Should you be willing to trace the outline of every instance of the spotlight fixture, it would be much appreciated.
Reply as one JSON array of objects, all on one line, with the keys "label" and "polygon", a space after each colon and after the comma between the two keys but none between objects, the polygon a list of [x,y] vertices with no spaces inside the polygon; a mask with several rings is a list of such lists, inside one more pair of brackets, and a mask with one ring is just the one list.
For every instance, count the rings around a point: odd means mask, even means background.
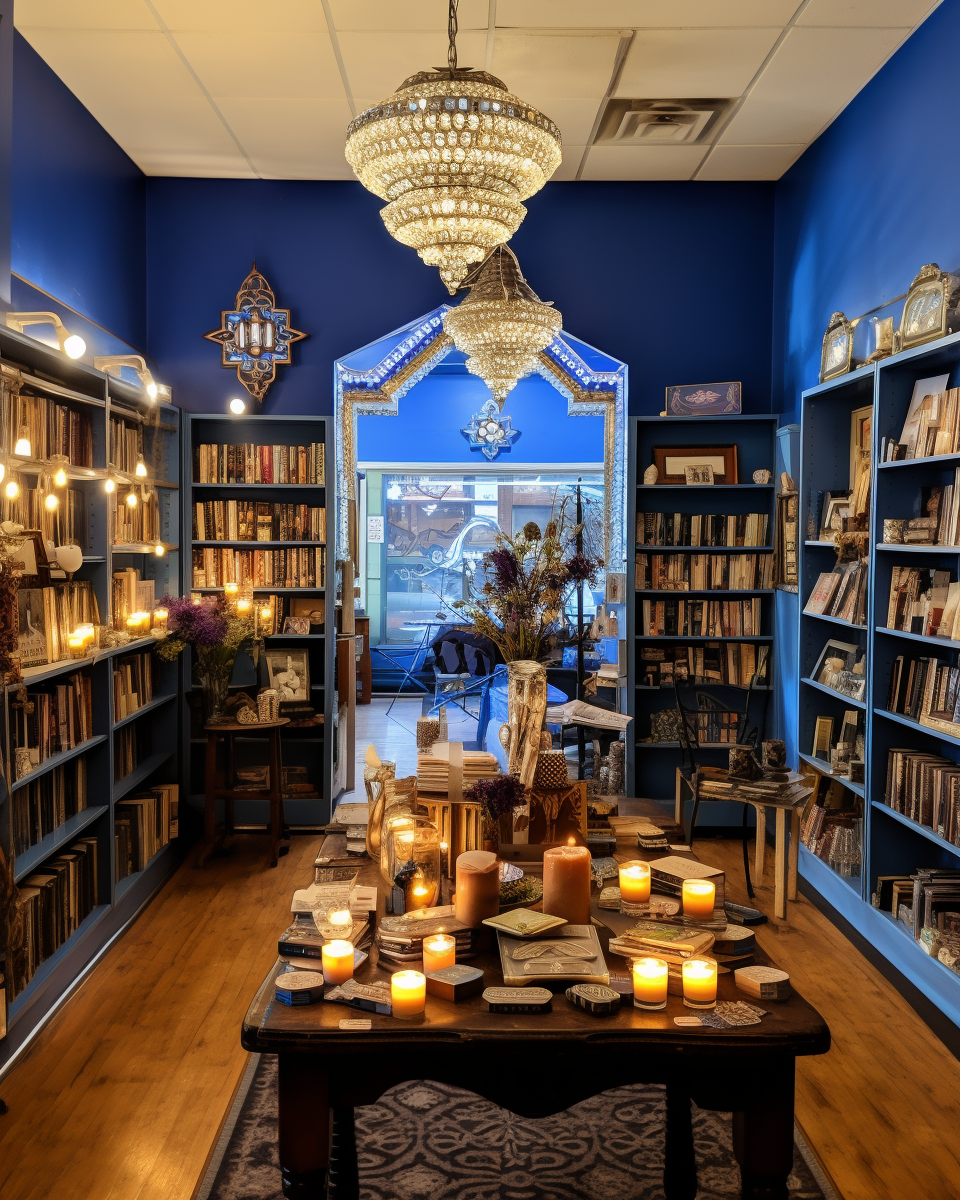
[{"label": "spotlight fixture", "polygon": [[131,489],[125,496],[125,501],[127,506],[132,509],[136,507],[138,502],[138,498],[135,492]]},{"label": "spotlight fixture", "polygon": [[5,490],[5,495],[8,500],[14,500],[18,498],[20,493],[20,489],[19,486],[15,480],[11,479],[7,484]]},{"label": "spotlight fixture", "polygon": [[135,475],[140,478],[146,477],[147,471],[142,455],[138,455],[137,463],[135,469]]},{"label": "spotlight fixture", "polygon": [[165,548],[162,543],[158,541],[154,548],[154,553],[156,557],[161,558],[165,555]]},{"label": "spotlight fixture", "polygon": [[116,488],[116,482],[111,478],[109,477],[104,480],[104,489],[107,494],[112,494]]},{"label": "spotlight fixture", "polygon": [[121,378],[121,368],[126,367],[133,369],[137,374],[144,388],[151,403],[155,403],[159,393],[159,388],[152,375],[143,356],[130,354],[128,355],[96,356],[94,360],[95,368],[115,377]]},{"label": "spotlight fixture", "polygon": [[51,512],[55,511],[59,505],[59,499],[54,492],[50,492],[45,495],[44,504],[46,509]]},{"label": "spotlight fixture", "polygon": [[23,334],[25,325],[50,324],[54,327],[60,350],[68,357],[75,360],[81,358],[86,351],[86,344],[82,336],[69,334],[58,315],[51,312],[8,312],[5,317],[7,327]]},{"label": "spotlight fixture", "polygon": [[28,458],[32,457],[32,453],[31,444],[29,438],[29,432],[27,426],[24,425],[20,427],[17,441],[15,445],[14,452],[15,456]]},{"label": "spotlight fixture", "polygon": [[229,401],[229,408],[230,412],[236,415],[240,415],[244,413],[246,409],[246,404],[244,400],[239,398],[234,398]]}]

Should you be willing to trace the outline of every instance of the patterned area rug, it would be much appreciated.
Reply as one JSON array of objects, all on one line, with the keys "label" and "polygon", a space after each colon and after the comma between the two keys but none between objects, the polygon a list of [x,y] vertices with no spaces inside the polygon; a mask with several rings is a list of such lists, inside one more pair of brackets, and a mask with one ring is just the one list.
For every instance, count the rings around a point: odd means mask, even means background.
[{"label": "patterned area rug", "polygon": [[[664,1098],[662,1086],[639,1086],[611,1090],[549,1118],[533,1120],[518,1117],[466,1091],[441,1084],[419,1081],[393,1087],[378,1103],[355,1111],[362,1200],[662,1200]],[[277,1153],[276,1057],[253,1058],[196,1200],[282,1200]],[[733,1156],[730,1115],[693,1108],[693,1123],[699,1181],[697,1200],[736,1200],[740,1195],[740,1174]],[[791,1200],[838,1200],[806,1146],[798,1139],[789,1184]]]}]

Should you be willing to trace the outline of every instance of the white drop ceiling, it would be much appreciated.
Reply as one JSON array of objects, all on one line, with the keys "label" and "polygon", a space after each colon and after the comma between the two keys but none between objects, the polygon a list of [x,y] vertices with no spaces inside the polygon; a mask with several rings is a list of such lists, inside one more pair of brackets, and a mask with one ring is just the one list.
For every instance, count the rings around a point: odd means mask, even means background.
[{"label": "white drop ceiling", "polygon": [[[558,123],[564,138],[564,161],[555,178],[566,180],[758,180],[779,178],[940,2],[921,0],[460,0],[460,64],[487,69]],[[286,179],[352,179],[343,155],[344,131],[352,116],[391,93],[408,75],[446,62],[446,0],[16,0],[15,23],[24,37],[138,165],[149,175]],[[723,100],[722,113],[692,145],[594,141],[601,114],[611,100]]]}]

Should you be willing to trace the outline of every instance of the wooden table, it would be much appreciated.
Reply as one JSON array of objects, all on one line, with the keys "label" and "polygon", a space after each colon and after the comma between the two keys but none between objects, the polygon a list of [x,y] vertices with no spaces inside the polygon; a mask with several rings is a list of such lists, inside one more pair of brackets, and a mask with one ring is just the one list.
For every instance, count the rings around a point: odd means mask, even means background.
[{"label": "wooden table", "polygon": [[[287,717],[273,722],[245,723],[232,722],[205,726],[207,738],[205,780],[204,845],[197,864],[203,866],[207,858],[228,835],[234,834],[234,802],[239,799],[269,801],[272,866],[277,866],[283,821],[282,804],[282,771],[280,741],[280,729],[290,723]],[[264,736],[269,745],[269,791],[236,787],[233,760],[233,740],[238,735],[253,737]],[[220,771],[217,766],[217,746],[222,738],[226,744],[226,770]],[[216,801],[221,798],[225,801],[224,826],[218,831],[216,823]]]},{"label": "wooden table", "polygon": [[[328,1181],[337,1200],[357,1200],[358,1186],[352,1109],[376,1102],[385,1091],[403,1081],[428,1079],[464,1087],[509,1110],[531,1117],[548,1116],[607,1089],[637,1083],[666,1083],[667,1111],[664,1189],[669,1200],[694,1200],[697,1187],[690,1104],[733,1113],[735,1150],[743,1178],[743,1196],[749,1200],[786,1200],[794,1146],[794,1077],[796,1056],[824,1054],[830,1047],[830,1032],[820,1015],[796,993],[785,1003],[761,1002],[769,1012],[758,1025],[728,1030],[676,1026],[673,1017],[692,1013],[673,995],[665,1011],[650,1013],[635,1009],[629,999],[615,1016],[596,1019],[569,1006],[561,989],[546,1015],[491,1015],[479,996],[455,1005],[428,996],[424,1018],[405,1021],[363,1012],[333,1003],[290,1009],[274,999],[274,981],[283,963],[277,960],[243,1018],[242,1043],[246,1050],[279,1055],[279,1154],[284,1195],[309,1200],[325,1197]],[[502,984],[498,957],[488,952],[470,962],[485,971],[485,985]],[[749,999],[727,974],[720,977],[718,999]],[[390,977],[376,965],[376,949],[356,977],[362,982]],[[370,1017],[371,1031],[340,1031],[341,1018]],[[360,882],[372,884],[380,878],[372,864],[363,866]],[[612,966],[625,969],[626,961],[610,955]],[[607,930],[600,929],[601,942],[606,946]],[[757,962],[771,961],[758,950]]]}]

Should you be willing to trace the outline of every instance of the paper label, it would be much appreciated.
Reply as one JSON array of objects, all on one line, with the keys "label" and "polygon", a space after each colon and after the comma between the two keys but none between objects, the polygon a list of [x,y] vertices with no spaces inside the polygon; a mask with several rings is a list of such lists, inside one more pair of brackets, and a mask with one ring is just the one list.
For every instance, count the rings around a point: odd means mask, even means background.
[{"label": "paper label", "polygon": [[340,1019],[339,1026],[340,1030],[367,1031],[372,1030],[372,1021],[369,1019]]}]

